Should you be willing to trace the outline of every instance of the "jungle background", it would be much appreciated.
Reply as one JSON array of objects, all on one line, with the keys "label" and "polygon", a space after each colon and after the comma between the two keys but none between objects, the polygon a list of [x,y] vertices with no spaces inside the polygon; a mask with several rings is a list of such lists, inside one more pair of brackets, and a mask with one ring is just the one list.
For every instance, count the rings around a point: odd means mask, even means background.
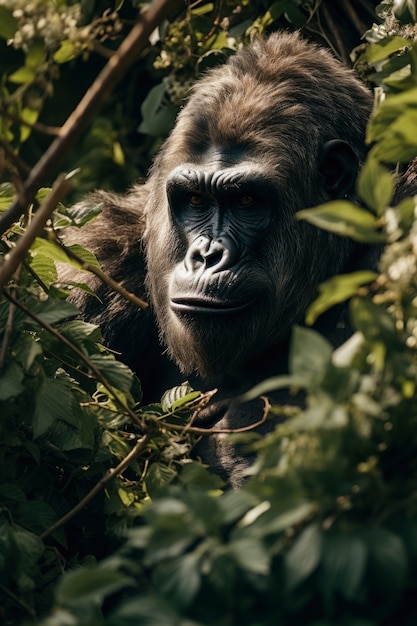
[{"label": "jungle background", "polygon": [[[417,244],[416,197],[391,207],[397,169],[417,157],[417,6],[415,0],[310,0],[183,2],[161,0],[148,6],[133,0],[0,0],[0,539],[0,624],[56,626],[337,626],[414,626],[417,622],[417,354]],[[66,299],[72,288],[87,288],[86,284],[59,284],[56,263],[68,263],[103,276],[95,257],[81,246],[62,247],[61,236],[67,227],[82,227],[99,213],[100,207],[74,208],[73,203],[95,188],[120,191],[145,178],[152,159],[173,124],[195,78],[257,36],[283,28],[301,28],[306,35],[328,47],[347,65],[354,66],[375,94],[375,108],[368,128],[369,156],[357,184],[365,209],[331,203],[302,215],[319,226],[362,241],[386,244],[378,273],[363,272],[337,277],[325,284],[307,313],[306,326],[294,329],[288,376],[271,384],[301,387],[306,393],[306,410],[274,405],[269,412],[284,419],[274,432],[260,440],[251,432],[230,435],[259,454],[245,486],[231,493],[204,465],[189,458],[194,440],[202,434],[192,427],[192,416],[210,398],[184,385],[143,407],[139,380],[102,343],[100,329],[77,318],[77,310]],[[328,307],[348,298],[355,335],[334,353],[323,338],[307,327]]]}]

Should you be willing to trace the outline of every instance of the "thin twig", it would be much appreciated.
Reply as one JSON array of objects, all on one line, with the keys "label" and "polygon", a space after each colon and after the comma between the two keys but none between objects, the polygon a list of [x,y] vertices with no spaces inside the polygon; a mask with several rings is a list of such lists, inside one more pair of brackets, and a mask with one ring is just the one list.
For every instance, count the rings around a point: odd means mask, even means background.
[{"label": "thin twig", "polygon": [[147,433],[139,439],[135,445],[125,458],[121,461],[117,467],[109,469],[105,476],[103,476],[97,484],[91,489],[78,504],[41,534],[40,537],[43,541],[45,539],[59,528],[69,521],[91,501],[110,481],[125,470],[133,459],[145,450],[151,438],[151,434]]},{"label": "thin twig", "polygon": [[156,27],[176,11],[184,8],[184,3],[180,0],[154,0],[141,15],[138,21],[105,66],[60,130],[60,134],[52,143],[33,169],[25,182],[23,191],[16,199],[9,209],[0,219],[0,235],[9,229],[18,219],[32,201],[39,187],[47,183],[49,178],[57,172],[69,150],[85,130],[100,107],[136,60],[141,52],[148,44],[148,38]]},{"label": "thin twig", "polygon": [[10,598],[24,610],[33,619],[37,618],[36,617],[36,613],[33,608],[29,606],[10,590],[0,583],[0,591],[1,591]]},{"label": "thin twig", "polygon": [[260,396],[264,402],[264,411],[261,419],[254,423],[240,428],[229,428],[223,429],[209,428],[205,428],[190,426],[188,424],[182,427],[178,425],[174,425],[166,422],[162,423],[164,428],[171,431],[180,431],[203,435],[222,434],[237,434],[251,431],[264,424],[267,420],[271,406],[270,402],[266,396]]},{"label": "thin twig", "polygon": [[[8,351],[12,335],[14,318],[17,307],[13,302],[10,302],[8,314],[0,352],[0,373],[4,366]],[[18,267],[14,275],[14,281],[16,285],[19,281],[20,277],[22,268],[22,264],[18,266]],[[10,291],[14,290],[13,286]]]}]

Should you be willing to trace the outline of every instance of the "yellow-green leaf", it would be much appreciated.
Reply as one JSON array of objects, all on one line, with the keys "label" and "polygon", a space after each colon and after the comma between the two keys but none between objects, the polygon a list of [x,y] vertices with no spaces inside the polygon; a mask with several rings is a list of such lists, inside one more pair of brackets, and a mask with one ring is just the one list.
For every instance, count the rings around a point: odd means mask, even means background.
[{"label": "yellow-green leaf", "polygon": [[361,209],[352,203],[346,200],[339,200],[330,202],[311,209],[306,209],[298,212],[294,215],[298,219],[304,219],[308,222],[318,227],[342,236],[346,236],[360,242],[373,243],[381,242],[383,239],[382,234],[378,230],[378,226],[375,216],[368,211]]},{"label": "yellow-green leaf", "polygon": [[312,325],[323,312],[335,305],[340,303],[357,294],[359,287],[374,281],[378,275],[374,272],[365,270],[352,273],[333,277],[319,286],[320,295],[310,306],[307,312],[306,321],[307,325]]}]

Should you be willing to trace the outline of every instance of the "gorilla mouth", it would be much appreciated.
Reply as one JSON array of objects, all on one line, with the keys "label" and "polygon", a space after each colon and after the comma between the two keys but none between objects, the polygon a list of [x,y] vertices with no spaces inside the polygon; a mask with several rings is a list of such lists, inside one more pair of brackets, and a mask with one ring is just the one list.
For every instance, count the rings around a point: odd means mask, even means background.
[{"label": "gorilla mouth", "polygon": [[221,314],[232,314],[237,313],[245,309],[251,305],[253,300],[242,302],[234,302],[204,297],[180,297],[171,299],[171,309],[177,313],[204,314],[214,315]]}]

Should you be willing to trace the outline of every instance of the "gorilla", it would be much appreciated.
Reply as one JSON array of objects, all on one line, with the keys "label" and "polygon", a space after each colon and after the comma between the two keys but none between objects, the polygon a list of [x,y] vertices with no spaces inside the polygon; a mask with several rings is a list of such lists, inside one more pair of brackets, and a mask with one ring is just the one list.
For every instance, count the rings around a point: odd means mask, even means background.
[{"label": "gorilla", "polygon": [[[224,65],[211,70],[197,82],[170,135],[153,164],[148,181],[122,196],[99,191],[85,202],[103,202],[101,217],[73,236],[96,254],[103,269],[130,291],[142,296],[146,289],[151,305],[148,310],[140,310],[92,277],[91,282],[101,301],[82,292],[72,297],[87,320],[100,324],[105,340],[140,377],[144,391],[144,401],[156,401],[165,390],[187,379],[195,390],[218,389],[214,397],[198,418],[198,426],[220,429],[241,427],[258,421],[264,412],[261,399],[246,404],[235,399],[263,379],[286,372],[290,335],[293,324],[302,323],[306,308],[316,295],[318,285],[332,275],[369,266],[369,248],[294,219],[294,212],[337,198],[353,198],[358,170],[366,155],[365,130],[372,106],[372,96],[358,78],[324,49],[303,39],[298,33],[279,32],[242,49]],[[202,438],[195,452],[233,486],[240,485],[248,460],[220,434]],[[336,346],[349,336],[346,306],[330,311],[319,320],[318,328]],[[272,401],[287,401],[282,391],[272,394]]]}]

